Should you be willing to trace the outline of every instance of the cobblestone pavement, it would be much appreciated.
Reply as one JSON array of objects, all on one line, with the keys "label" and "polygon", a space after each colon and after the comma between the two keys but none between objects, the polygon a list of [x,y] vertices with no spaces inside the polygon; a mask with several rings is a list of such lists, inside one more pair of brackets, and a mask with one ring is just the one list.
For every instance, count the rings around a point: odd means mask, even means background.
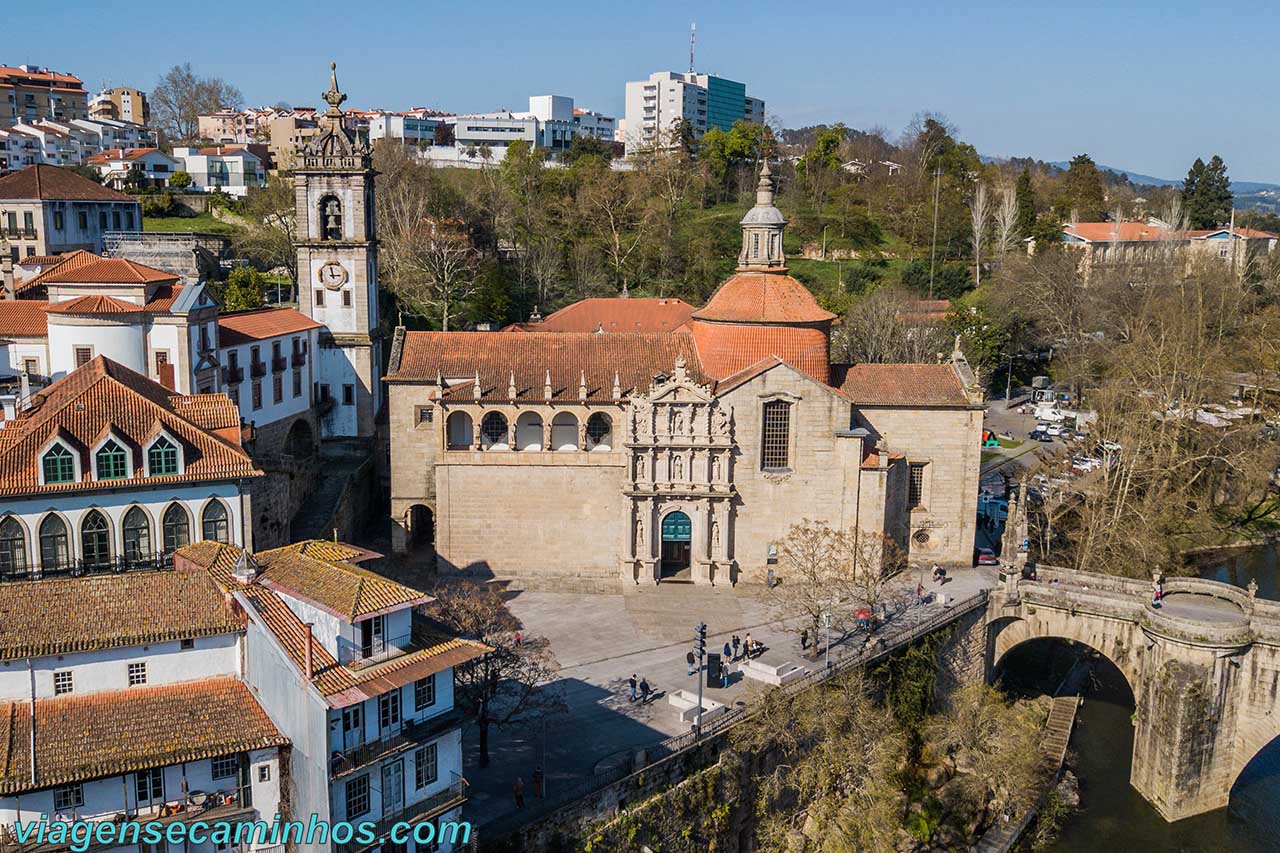
[{"label": "cobblestone pavement", "polygon": [[[568,706],[568,713],[524,726],[490,730],[491,766],[480,768],[475,726],[464,729],[464,771],[470,785],[466,817],[480,826],[515,810],[512,788],[516,777],[523,779],[529,817],[553,807],[598,775],[631,763],[637,750],[688,730],[666,698],[672,690],[698,688],[695,679],[687,674],[685,656],[691,647],[696,623],[708,623],[708,651],[719,651],[735,632],[766,645],[761,659],[773,663],[789,662],[820,669],[824,662],[803,655],[798,634],[777,620],[753,589],[710,590],[687,585],[666,584],[622,594],[513,593],[508,606],[524,625],[526,636],[546,636],[561,666],[559,688]],[[996,584],[996,571],[985,568],[957,571],[942,588],[931,583],[926,572],[903,574],[902,589],[910,593],[921,578],[928,593],[942,592],[953,602]],[[727,688],[704,688],[706,697],[732,706],[749,702],[760,687],[735,672]],[[935,604],[913,605],[892,617],[880,633],[889,636],[929,617]],[[632,673],[647,680],[657,693],[646,706],[629,700],[627,680]],[[832,660],[862,644],[866,635],[856,634],[832,644]],[[545,768],[546,799],[538,799],[532,783],[535,767]]]}]

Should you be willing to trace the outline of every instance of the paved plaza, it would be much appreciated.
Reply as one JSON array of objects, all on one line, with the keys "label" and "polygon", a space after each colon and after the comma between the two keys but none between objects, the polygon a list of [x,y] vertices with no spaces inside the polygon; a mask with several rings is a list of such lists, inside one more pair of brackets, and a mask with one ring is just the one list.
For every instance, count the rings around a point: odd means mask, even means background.
[{"label": "paved plaza", "polygon": [[[512,786],[517,776],[523,780],[529,817],[554,807],[599,776],[631,763],[638,750],[689,730],[666,699],[671,690],[696,690],[696,678],[688,676],[685,656],[692,646],[695,625],[702,620],[708,624],[708,651],[719,652],[734,633],[766,645],[760,659],[772,663],[790,662],[818,670],[824,662],[803,657],[798,635],[776,620],[772,611],[752,588],[714,590],[682,584],[665,584],[622,594],[571,594],[523,591],[510,593],[509,608],[523,623],[526,636],[546,636],[561,667],[558,684],[569,710],[565,713],[533,724],[490,730],[491,767],[479,767],[476,727],[464,729],[465,774],[470,784],[467,817],[480,826],[515,810]],[[994,568],[957,571],[942,588],[931,583],[927,571],[903,573],[903,591],[911,591],[922,576],[927,592],[944,592],[948,600],[962,599],[997,582]],[[734,672],[728,688],[704,688],[704,696],[732,707],[749,701],[761,685]],[[892,634],[931,616],[936,603],[910,607],[892,618],[881,634]],[[646,705],[629,701],[627,681],[632,673],[647,680],[658,694]],[[858,633],[832,646],[832,660],[861,646],[866,636]],[[538,800],[532,782],[536,767],[544,767],[547,798]]]}]

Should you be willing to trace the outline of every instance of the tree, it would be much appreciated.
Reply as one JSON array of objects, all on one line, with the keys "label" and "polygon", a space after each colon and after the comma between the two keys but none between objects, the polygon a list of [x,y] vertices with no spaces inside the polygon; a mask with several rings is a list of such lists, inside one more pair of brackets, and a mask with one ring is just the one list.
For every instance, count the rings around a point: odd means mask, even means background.
[{"label": "tree", "polygon": [[950,334],[944,325],[922,319],[913,296],[903,290],[886,287],[879,287],[871,290],[850,307],[842,323],[832,332],[832,359],[842,363],[928,363],[936,361],[938,354],[950,351]]},{"label": "tree", "polygon": [[193,181],[192,176],[188,172],[181,170],[177,170],[170,174],[168,182],[168,186],[175,189],[184,189],[190,187]]},{"label": "tree", "polygon": [[1075,221],[1103,221],[1107,211],[1104,187],[1101,174],[1093,160],[1085,153],[1072,158],[1069,168],[1063,178],[1061,192],[1057,205],[1060,213],[1075,217]]},{"label": "tree", "polygon": [[[237,237],[239,252],[269,270],[285,272],[295,289],[298,281],[296,243],[296,197],[292,178],[277,173],[270,176],[265,187],[252,190],[244,202],[243,215],[252,224]],[[171,178],[171,186],[173,178],[187,173],[177,171]]]},{"label": "tree", "polygon": [[1030,235],[1036,223],[1036,208],[1035,193],[1029,168],[1024,168],[1017,180],[1015,190],[1017,212],[1016,219],[1016,230],[1019,235],[1026,237]]},{"label": "tree", "polygon": [[1233,204],[1233,197],[1225,163],[1220,156],[1214,155],[1207,165],[1198,157],[1192,165],[1184,182],[1182,193],[1182,203],[1190,229],[1210,229],[1229,223]]},{"label": "tree", "polygon": [[979,180],[970,206],[970,210],[975,271],[975,284],[981,285],[981,250],[983,238],[987,229],[989,214],[988,196],[986,184]]},{"label": "tree", "polygon": [[999,204],[995,209],[993,216],[994,230],[994,251],[1001,258],[1015,247],[1018,239],[1022,235],[1019,230],[1019,218],[1018,199],[1014,189],[1006,182],[1001,184]]},{"label": "tree", "polygon": [[614,285],[619,293],[627,295],[633,271],[633,262],[652,221],[641,197],[625,173],[614,171],[601,161],[595,161],[583,175],[583,183],[578,199],[585,224],[596,239],[610,266]]},{"label": "tree", "polygon": [[233,270],[228,277],[222,296],[223,308],[228,311],[250,310],[263,307],[265,303],[265,281],[263,275],[253,267],[243,266]]},{"label": "tree", "polygon": [[434,599],[428,607],[428,615],[445,627],[451,635],[480,642],[492,649],[487,655],[455,667],[455,704],[474,718],[479,730],[480,766],[489,766],[489,727],[503,727],[540,718],[564,710],[562,695],[550,685],[560,670],[546,638],[522,636],[517,644],[522,625],[492,586],[473,582],[457,581],[439,585],[431,591]]},{"label": "tree", "polygon": [[70,167],[70,170],[75,173],[96,183],[101,184],[103,181],[103,175],[98,169],[90,166],[77,165]]},{"label": "tree", "polygon": [[198,117],[224,108],[239,109],[243,104],[243,96],[237,88],[218,77],[200,77],[194,72],[189,62],[173,67],[162,76],[150,94],[150,101],[154,123],[165,144],[183,143],[197,140],[199,133]]}]

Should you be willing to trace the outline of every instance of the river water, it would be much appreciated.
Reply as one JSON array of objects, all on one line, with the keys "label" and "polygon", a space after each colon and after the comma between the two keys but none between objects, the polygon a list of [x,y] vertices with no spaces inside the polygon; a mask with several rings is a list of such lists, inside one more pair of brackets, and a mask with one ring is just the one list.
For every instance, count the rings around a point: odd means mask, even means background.
[{"label": "river water", "polygon": [[[1075,770],[1081,781],[1081,808],[1064,825],[1058,841],[1048,849],[1057,853],[1082,853],[1102,850],[1123,853],[1142,851],[1181,853],[1275,853],[1280,850],[1280,742],[1274,742],[1249,764],[1233,789],[1229,808],[1168,825],[1128,783],[1133,742],[1132,699],[1123,676],[1111,666],[1100,666],[1095,669],[1094,684],[1080,712],[1071,747],[1077,758]],[[1204,577],[1245,586],[1256,576],[1261,597],[1280,600],[1280,574],[1275,547],[1238,557],[1202,573]]]}]

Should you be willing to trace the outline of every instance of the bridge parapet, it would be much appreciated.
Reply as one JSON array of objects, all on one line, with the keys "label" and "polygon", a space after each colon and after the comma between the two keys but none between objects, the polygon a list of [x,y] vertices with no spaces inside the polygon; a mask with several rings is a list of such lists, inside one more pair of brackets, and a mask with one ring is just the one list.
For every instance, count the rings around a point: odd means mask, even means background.
[{"label": "bridge parapet", "polygon": [[1246,615],[1242,612],[1238,620],[1229,622],[1223,621],[1210,622],[1171,615],[1166,611],[1147,603],[1143,609],[1142,627],[1152,634],[1187,645],[1220,649],[1242,650],[1254,642],[1254,632]]}]

